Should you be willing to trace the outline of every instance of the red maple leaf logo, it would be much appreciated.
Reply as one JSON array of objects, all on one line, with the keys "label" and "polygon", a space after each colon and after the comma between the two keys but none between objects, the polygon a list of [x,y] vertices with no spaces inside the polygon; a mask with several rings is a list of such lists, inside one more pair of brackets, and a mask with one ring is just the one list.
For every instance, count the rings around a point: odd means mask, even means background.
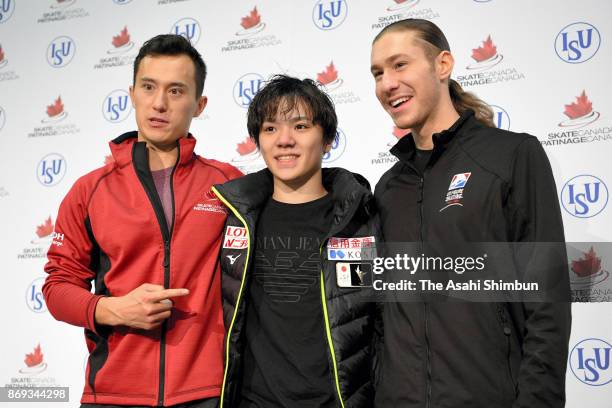
[{"label": "red maple leaf logo", "polygon": [[54,229],[54,225],[52,221],[51,216],[48,217],[43,224],[37,226],[36,230],[36,234],[39,238],[43,238],[48,236],[51,235]]},{"label": "red maple leaf logo", "polygon": [[126,25],[122,31],[121,31],[119,35],[115,36],[113,36],[112,43],[115,48],[118,48],[126,44],[130,41],[130,36],[128,32],[127,26]]},{"label": "red maple leaf logo", "polygon": [[482,46],[472,50],[472,58],[478,62],[481,62],[491,58],[497,55],[497,49],[492,40],[490,34],[485,41],[484,40]]},{"label": "red maple leaf logo", "polygon": [[54,117],[62,113],[64,109],[64,106],[61,100],[61,96],[58,96],[58,97],[54,103],[54,104],[47,106],[47,110],[46,111],[48,116],[50,117]]},{"label": "red maple leaf logo", "polygon": [[40,344],[34,349],[35,350],[31,353],[26,354],[26,357],[24,361],[27,366],[29,367],[33,367],[43,362],[43,353],[42,355]]},{"label": "red maple leaf logo", "polygon": [[330,83],[334,81],[338,78],[338,72],[335,68],[333,62],[334,61],[331,61],[324,71],[317,74],[317,80],[320,84],[325,85]]},{"label": "red maple leaf logo", "polygon": [[392,134],[398,139],[400,139],[410,133],[410,129],[401,129],[394,125]]},{"label": "red maple leaf logo", "polygon": [[601,268],[601,258],[596,256],[598,255],[595,252],[593,247],[591,247],[588,253],[584,253],[583,257],[578,260],[572,261],[571,269],[574,273],[580,277],[585,277],[590,276],[598,272]]},{"label": "red maple leaf logo", "polygon": [[243,142],[239,143],[238,144],[236,150],[239,154],[239,155],[243,156],[253,152],[257,149],[257,147],[254,141],[254,140],[247,136]]},{"label": "red maple leaf logo", "polygon": [[106,165],[110,164],[115,163],[115,161],[112,155],[109,155],[105,156],[104,164]]},{"label": "red maple leaf logo", "polygon": [[576,97],[576,102],[569,105],[565,105],[564,114],[571,119],[575,119],[586,115],[592,112],[592,102],[590,102],[584,90],[583,91],[580,96]]},{"label": "red maple leaf logo", "polygon": [[241,25],[244,29],[248,29],[255,26],[260,23],[261,19],[261,17],[258,12],[255,5],[253,10],[251,11],[249,15],[246,16],[241,18]]},{"label": "red maple leaf logo", "polygon": [[3,61],[5,56],[1,45],[0,46],[0,62],[2,62]]}]

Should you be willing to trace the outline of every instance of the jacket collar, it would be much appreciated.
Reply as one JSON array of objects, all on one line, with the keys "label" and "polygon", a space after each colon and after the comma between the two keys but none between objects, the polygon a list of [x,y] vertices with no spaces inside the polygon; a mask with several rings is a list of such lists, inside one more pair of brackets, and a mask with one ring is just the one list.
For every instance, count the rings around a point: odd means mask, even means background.
[{"label": "jacket collar", "polygon": [[[437,150],[446,148],[460,131],[464,128],[464,124],[475,115],[473,110],[465,110],[460,116],[454,124],[450,128],[438,133],[432,134],[432,139],[434,146],[434,150]],[[399,159],[405,161],[411,161],[416,151],[416,147],[412,133],[410,133],[399,140],[392,148],[389,152]]]},{"label": "jacket collar", "polygon": [[[109,144],[113,158],[118,166],[122,167],[132,162],[133,150],[137,144],[142,143],[137,140],[138,132],[136,131],[132,131],[123,134],[111,141]],[[178,165],[182,165],[186,164],[192,160],[194,156],[194,150],[196,143],[196,139],[190,134],[186,137],[182,137],[177,141],[179,149],[179,160]]]},{"label": "jacket collar", "polygon": [[[334,206],[334,223],[338,224],[350,214],[354,212],[357,206],[368,203],[372,196],[368,181],[362,176],[341,168],[322,168],[323,185],[331,195]],[[214,186],[224,198],[242,214],[259,211],[273,194],[273,180],[272,175],[268,169],[264,169],[258,172],[249,174],[243,177],[229,181],[222,185]]]}]

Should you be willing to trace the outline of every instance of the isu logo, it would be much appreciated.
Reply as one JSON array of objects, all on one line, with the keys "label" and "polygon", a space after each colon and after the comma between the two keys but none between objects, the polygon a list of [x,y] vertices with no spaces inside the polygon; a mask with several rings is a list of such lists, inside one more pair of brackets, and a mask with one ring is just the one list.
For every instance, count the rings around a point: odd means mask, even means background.
[{"label": "isu logo", "polygon": [[579,175],[569,180],[564,186],[561,192],[561,201],[564,209],[571,215],[578,218],[589,218],[595,216],[604,210],[608,201],[608,190],[606,184],[600,179],[592,175]]},{"label": "isu logo", "polygon": [[575,345],[570,354],[570,367],[575,377],[581,382],[590,386],[602,386],[612,382],[612,370],[610,370],[611,353],[612,345],[608,342],[604,340],[595,338],[590,338],[581,341]]},{"label": "isu logo", "polygon": [[312,18],[316,27],[322,30],[332,30],[337,28],[343,23],[347,16],[348,9],[346,0],[320,0],[316,2],[312,12]]},{"label": "isu logo", "polygon": [[239,78],[236,82],[233,89],[233,94],[234,100],[240,107],[247,108],[250,104],[255,95],[260,89],[265,79],[260,75],[256,73],[248,73]]},{"label": "isu logo", "polygon": [[63,35],[52,40],[47,49],[47,60],[50,65],[55,68],[62,68],[69,64],[72,60],[76,51],[76,46],[74,41],[69,37]]},{"label": "isu logo", "polygon": [[192,46],[193,45],[197,44],[201,35],[201,30],[200,25],[196,19],[190,18],[183,18],[175,23],[172,27],[170,31],[171,34],[181,35],[191,42]]},{"label": "isu logo", "polygon": [[557,55],[562,61],[573,64],[582,63],[591,59],[598,52],[601,42],[601,35],[595,26],[585,22],[577,22],[564,27],[558,34],[555,40],[555,50]]}]

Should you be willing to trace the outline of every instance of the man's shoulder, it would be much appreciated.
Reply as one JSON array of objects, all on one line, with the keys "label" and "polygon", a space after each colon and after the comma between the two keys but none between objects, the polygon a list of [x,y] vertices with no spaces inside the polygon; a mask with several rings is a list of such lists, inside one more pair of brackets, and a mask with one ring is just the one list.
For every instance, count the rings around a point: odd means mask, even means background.
[{"label": "man's shoulder", "polygon": [[223,181],[218,181],[221,183],[237,178],[242,177],[244,174],[239,170],[235,167],[228,163],[212,159],[201,157],[203,156],[196,155],[197,162],[204,166],[205,171],[210,171],[218,173],[223,179]]}]

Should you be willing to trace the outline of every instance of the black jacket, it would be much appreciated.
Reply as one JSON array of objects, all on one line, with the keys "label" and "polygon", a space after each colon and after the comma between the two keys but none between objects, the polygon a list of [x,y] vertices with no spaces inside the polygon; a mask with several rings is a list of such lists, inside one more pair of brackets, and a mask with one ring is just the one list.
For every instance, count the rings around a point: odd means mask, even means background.
[{"label": "black jacket", "polygon": [[[464,302],[384,303],[384,344],[382,376],[376,398],[376,407],[563,407],[565,402],[565,375],[571,320],[571,304],[563,302],[490,303]],[[440,252],[453,252],[456,246],[466,242],[565,242],[554,179],[545,153],[536,137],[487,127],[475,119],[472,111],[466,111],[451,128],[433,136],[434,148],[431,158],[422,174],[411,163],[416,148],[411,135],[402,138],[391,151],[400,160],[380,178],[375,191],[385,242],[435,243]],[[562,300],[569,300],[569,285],[564,246],[557,254],[556,285]],[[526,245],[525,258],[545,263],[550,260],[533,245]]]},{"label": "black jacket", "polygon": [[[379,233],[373,197],[367,182],[363,177],[338,168],[323,169],[323,182],[333,201],[333,221],[328,234],[321,248],[322,257],[321,261],[322,267],[320,283],[325,332],[321,332],[328,345],[328,357],[333,389],[336,393],[338,407],[371,407],[373,402],[373,377],[375,330],[376,307],[369,301],[369,288],[342,288],[337,286],[335,262],[326,259],[326,245],[330,237],[364,237],[373,236],[378,243]],[[262,207],[273,194],[272,174],[266,169],[212,188],[214,192],[230,210],[226,225],[245,228],[247,241],[243,248],[223,248],[221,254],[223,310],[227,334],[226,349],[226,365],[220,407],[234,407],[240,396],[245,319],[246,301],[253,264],[253,244],[256,236],[255,228]],[[232,265],[230,258],[235,259]]]}]

